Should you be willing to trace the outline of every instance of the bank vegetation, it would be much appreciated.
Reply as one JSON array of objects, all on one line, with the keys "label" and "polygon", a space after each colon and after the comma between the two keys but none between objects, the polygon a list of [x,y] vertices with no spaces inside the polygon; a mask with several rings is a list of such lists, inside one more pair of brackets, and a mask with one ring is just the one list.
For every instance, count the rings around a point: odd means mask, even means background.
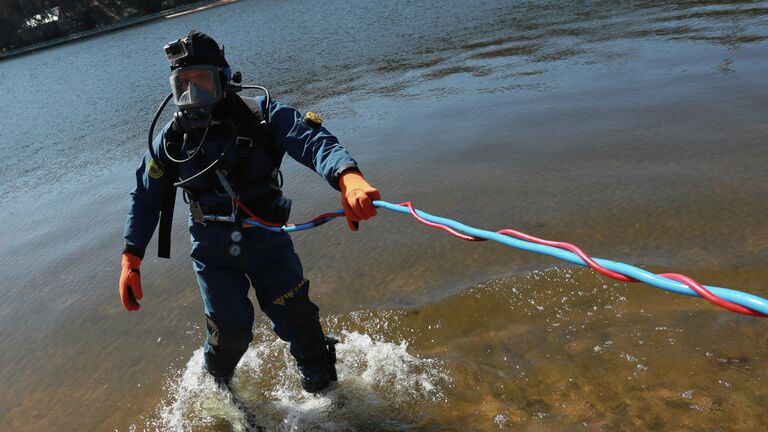
[{"label": "bank vegetation", "polygon": [[199,0],[29,0],[0,0],[0,51],[8,51],[96,29],[128,19],[138,18],[163,11],[194,3],[202,3]]}]

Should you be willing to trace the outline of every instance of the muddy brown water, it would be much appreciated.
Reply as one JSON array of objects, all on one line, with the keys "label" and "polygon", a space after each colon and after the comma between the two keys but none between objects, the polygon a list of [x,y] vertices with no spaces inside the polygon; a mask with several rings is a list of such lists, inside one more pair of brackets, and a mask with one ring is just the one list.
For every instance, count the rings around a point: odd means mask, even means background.
[{"label": "muddy brown water", "polygon": [[[396,2],[371,4],[258,1],[252,0],[162,21],[0,62],[2,88],[0,214],[0,430],[249,430],[251,422],[270,430],[714,430],[762,430],[765,422],[768,340],[765,321],[721,311],[700,300],[669,294],[644,285],[613,283],[582,268],[492,244],[467,243],[419,225],[402,215],[384,213],[353,235],[339,222],[293,236],[327,328],[339,335],[340,385],[321,398],[302,394],[284,344],[274,339],[263,316],[255,326],[256,337],[235,378],[240,404],[219,391],[201,370],[202,308],[188,257],[189,243],[183,207],[177,212],[171,261],[152,258],[153,241],[143,267],[145,295],[140,313],[123,312],[116,291],[122,230],[133,171],[144,150],[147,122],[168,88],[162,45],[194,28],[209,32],[227,47],[228,61],[250,81],[268,86],[275,97],[301,109],[319,111],[388,201],[411,200],[427,211],[490,230],[511,227],[543,237],[575,242],[596,256],[631,263],[653,271],[686,273],[705,283],[767,296],[768,128],[768,2]],[[290,161],[285,164],[286,193],[295,200],[295,221],[338,207],[338,196],[313,173]]]}]

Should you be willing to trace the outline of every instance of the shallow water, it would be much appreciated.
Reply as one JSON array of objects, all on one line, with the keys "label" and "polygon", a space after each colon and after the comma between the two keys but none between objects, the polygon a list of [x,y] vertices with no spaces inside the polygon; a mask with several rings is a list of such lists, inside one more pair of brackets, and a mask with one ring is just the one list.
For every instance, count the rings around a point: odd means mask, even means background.
[{"label": "shallow water", "polygon": [[[178,208],[171,261],[152,259],[153,242],[143,268],[145,299],[140,313],[123,312],[116,292],[122,229],[133,170],[143,152],[147,123],[167,88],[167,67],[160,46],[194,28],[209,32],[227,47],[228,60],[250,81],[268,86],[276,97],[303,110],[318,110],[388,201],[412,200],[423,209],[483,228],[513,227],[539,236],[575,242],[596,256],[629,262],[651,270],[684,272],[708,284],[735,288],[766,296],[768,163],[765,71],[768,48],[768,2],[396,2],[379,4],[245,1],[66,45],[0,63],[1,83],[0,150],[6,158],[0,176],[0,333],[1,430],[245,430],[249,421],[273,430],[759,430],[764,419],[767,341],[764,322],[718,310],[699,300],[667,294],[646,286],[611,283],[582,269],[492,244],[465,243],[421,226],[400,215],[383,214],[352,235],[340,221],[294,237],[326,326],[340,336],[340,385],[320,399],[301,394],[283,343],[275,341],[263,319],[257,323],[257,338],[236,376],[239,408],[201,373],[202,309],[189,262],[183,206]],[[290,161],[285,164],[286,192],[296,201],[294,221],[338,207],[338,196],[312,173]]]},{"label": "shallow water", "polygon": [[[255,430],[254,424],[270,430],[629,430],[760,430],[766,397],[760,386],[768,371],[764,362],[768,347],[762,322],[746,318],[733,319],[704,305],[692,306],[690,302],[651,292],[638,296],[625,284],[606,284],[585,270],[553,269],[485,282],[438,303],[408,310],[364,311],[327,317],[325,327],[340,333],[339,370],[343,382],[320,397],[302,393],[285,345],[274,339],[267,326],[259,326],[257,337],[234,381],[234,397],[218,388],[202,370],[202,350],[197,350],[187,364],[171,378],[166,397],[140,425],[151,430]],[[632,308],[630,297],[662,304],[648,309]]]}]

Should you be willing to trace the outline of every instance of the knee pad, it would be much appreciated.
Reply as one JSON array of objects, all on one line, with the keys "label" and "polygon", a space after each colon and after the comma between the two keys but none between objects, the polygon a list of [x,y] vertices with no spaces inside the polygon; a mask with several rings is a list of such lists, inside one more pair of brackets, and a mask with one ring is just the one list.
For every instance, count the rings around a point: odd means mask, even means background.
[{"label": "knee pad", "polygon": [[226,327],[218,325],[213,319],[206,315],[206,324],[208,331],[208,344],[215,349],[219,351],[238,352],[244,353],[247,349],[253,337],[252,328],[242,327]]}]

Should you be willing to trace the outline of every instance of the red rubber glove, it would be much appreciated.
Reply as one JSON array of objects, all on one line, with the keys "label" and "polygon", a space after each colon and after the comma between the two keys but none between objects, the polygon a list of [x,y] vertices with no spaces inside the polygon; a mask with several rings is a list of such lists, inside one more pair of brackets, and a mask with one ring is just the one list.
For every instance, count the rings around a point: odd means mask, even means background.
[{"label": "red rubber glove", "polygon": [[122,303],[126,310],[131,311],[138,311],[141,305],[136,301],[142,299],[143,295],[141,283],[140,270],[141,258],[128,253],[122,253],[122,269],[119,282],[119,291]]},{"label": "red rubber glove", "polygon": [[370,185],[358,171],[347,171],[341,175],[339,181],[342,197],[342,206],[348,222],[349,228],[353,231],[357,231],[359,226],[358,222],[362,220],[366,220],[376,215],[377,211],[373,205],[372,201],[381,199],[379,191]]}]

